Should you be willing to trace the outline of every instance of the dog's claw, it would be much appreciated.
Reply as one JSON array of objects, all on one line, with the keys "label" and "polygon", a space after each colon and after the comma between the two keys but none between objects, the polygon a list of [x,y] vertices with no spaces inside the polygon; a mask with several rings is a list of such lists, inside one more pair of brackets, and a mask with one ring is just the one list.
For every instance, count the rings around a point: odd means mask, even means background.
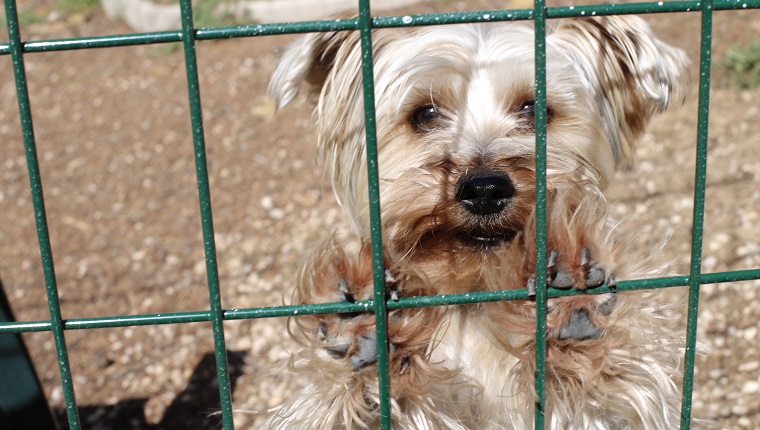
[{"label": "dog's claw", "polygon": [[385,281],[386,284],[393,284],[397,282],[396,278],[395,278],[390,270],[386,269],[385,269],[384,273]]},{"label": "dog's claw", "polygon": [[406,357],[402,360],[399,372],[399,374],[403,375],[408,369],[410,365],[410,361],[409,357]]},{"label": "dog's claw", "polygon": [[547,258],[546,266],[547,270],[547,272],[550,272],[554,267],[559,257],[559,251],[555,249],[550,252]]},{"label": "dog's claw", "polygon": [[395,302],[399,301],[399,297],[398,290],[397,290],[394,288],[389,291],[389,295],[391,300]]},{"label": "dog's claw", "polygon": [[397,280],[393,274],[389,269],[384,269],[384,280],[385,284],[388,289],[388,295],[391,300],[395,302],[399,300],[399,296],[397,284]]},{"label": "dog's claw", "polygon": [[593,288],[604,284],[605,280],[605,274],[603,269],[596,265],[591,265],[587,273],[585,284],[586,288]]},{"label": "dog's claw", "polygon": [[571,276],[567,272],[561,271],[557,271],[551,278],[549,285],[550,286],[557,289],[565,290],[573,288],[574,282]]},{"label": "dog's claw", "polygon": [[344,294],[348,294],[348,286],[347,282],[344,277],[343,279],[341,276],[338,280],[338,288],[340,292]]},{"label": "dog's claw", "polygon": [[610,274],[606,282],[606,283],[609,288],[614,290],[616,287],[616,278],[614,274]]},{"label": "dog's claw", "polygon": [[530,298],[535,297],[537,293],[535,277],[530,277],[527,282],[526,287],[529,299]]},{"label": "dog's claw", "polygon": [[326,339],[327,333],[327,329],[325,324],[324,323],[320,323],[317,328],[317,338],[319,341],[323,341]]},{"label": "dog's claw", "polygon": [[344,297],[344,301],[353,303],[355,300],[354,296],[349,291],[348,283],[347,282],[345,278],[341,277],[340,277],[338,281],[338,286],[339,292],[343,294]]},{"label": "dog's claw", "polygon": [[584,247],[581,252],[580,260],[579,265],[584,268],[588,267],[590,260],[591,256],[591,252],[589,248],[588,247]]}]

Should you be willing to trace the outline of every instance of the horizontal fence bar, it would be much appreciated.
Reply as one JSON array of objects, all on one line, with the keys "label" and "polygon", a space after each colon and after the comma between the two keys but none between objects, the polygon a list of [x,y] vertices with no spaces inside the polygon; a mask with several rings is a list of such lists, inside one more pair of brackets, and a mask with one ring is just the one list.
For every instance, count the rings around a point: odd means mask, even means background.
[{"label": "horizontal fence bar", "polygon": [[[348,19],[248,25],[206,28],[200,28],[195,31],[195,40],[209,40],[297,33],[358,30],[358,18]],[[45,52],[181,42],[181,30],[159,32],[30,41],[24,42],[22,48],[24,53]],[[525,20],[533,19],[533,10],[526,9],[468,12],[457,12],[400,16],[384,16],[372,18],[372,28],[386,28],[452,24]],[[673,2],[648,2],[624,4],[592,5],[547,8],[546,16],[550,19],[610,15],[664,13],[683,12],[698,12],[701,7],[701,1],[675,1]],[[715,0],[713,4],[713,10],[760,9],[760,0]],[[0,46],[0,55],[10,54],[9,44],[3,42]]]},{"label": "horizontal fence bar", "polygon": [[[23,44],[23,51],[26,53],[58,51],[128,46],[168,43],[176,42],[178,43],[182,41],[182,35],[181,31],[166,31],[162,32],[137,33],[118,35],[111,35],[87,37],[62,39],[57,39],[34,41],[28,41]],[[3,54],[3,46],[0,44],[0,54]]]},{"label": "horizontal fence bar", "polygon": [[[207,322],[211,320],[211,311],[192,311],[186,312],[79,318],[64,320],[64,329],[71,330],[173,324],[182,323]],[[336,303],[289,305],[223,310],[223,320],[238,320],[338,313],[370,312],[374,304],[372,300],[364,301]],[[529,298],[526,289],[514,290],[490,291],[445,295],[402,298],[397,302],[387,301],[387,310],[433,306],[459,305],[511,300],[525,300]],[[688,286],[689,276],[671,276],[658,278],[618,281],[615,291],[619,292],[636,291]],[[756,280],[760,280],[760,268],[750,270],[719,272],[701,275],[700,284],[709,284]],[[22,322],[0,323],[0,333],[11,333],[51,331],[51,321],[36,321]],[[610,288],[605,285],[584,291],[548,289],[548,298],[578,295],[599,294],[611,292]]]},{"label": "horizontal fence bar", "polygon": [[358,19],[354,18],[344,19],[316,21],[309,21],[286,23],[260,24],[209,28],[201,28],[196,31],[196,38],[199,40],[209,40],[242,37],[250,37],[270,35],[297,34],[301,33],[356,30],[359,28]]}]

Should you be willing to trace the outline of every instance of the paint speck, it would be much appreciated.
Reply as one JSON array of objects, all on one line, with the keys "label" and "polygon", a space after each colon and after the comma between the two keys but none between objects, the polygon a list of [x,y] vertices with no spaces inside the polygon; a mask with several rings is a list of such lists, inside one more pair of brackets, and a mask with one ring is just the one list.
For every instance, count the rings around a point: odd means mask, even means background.
[{"label": "paint speck", "polygon": [[570,11],[571,10],[574,10],[574,6],[569,6]]},{"label": "paint speck", "polygon": [[594,11],[592,11],[591,15],[594,16],[596,15],[596,12]]},{"label": "paint speck", "polygon": [[581,11],[581,15],[584,16],[586,12],[585,11]]},{"label": "paint speck", "polygon": [[483,19],[487,19],[486,20],[490,19],[490,14],[484,14],[483,17]]},{"label": "paint speck", "polygon": [[742,3],[742,8],[747,8],[747,4],[745,2],[743,5]]},{"label": "paint speck", "polygon": [[298,310],[295,310],[294,313],[294,315],[298,314]]},{"label": "paint speck", "polygon": [[659,2],[658,3],[659,6],[663,6],[664,3],[661,1]]},{"label": "paint speck", "polygon": [[405,16],[403,17],[402,18],[402,22],[405,24],[411,24],[413,20],[411,16]]}]

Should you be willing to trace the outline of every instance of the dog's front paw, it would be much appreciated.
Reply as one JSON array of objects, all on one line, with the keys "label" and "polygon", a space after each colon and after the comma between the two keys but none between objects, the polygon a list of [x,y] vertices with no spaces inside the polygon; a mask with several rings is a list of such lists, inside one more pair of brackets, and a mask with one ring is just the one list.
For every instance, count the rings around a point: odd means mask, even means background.
[{"label": "dog's front paw", "polygon": [[[608,324],[608,319],[617,305],[617,298],[615,294],[565,297],[549,299],[547,323],[550,337],[559,340],[588,340],[601,338]],[[611,270],[605,269],[605,265],[595,260],[589,247],[575,247],[581,251],[575,252],[553,248],[547,256],[546,279],[547,287],[563,290],[575,289],[582,291],[595,288],[605,284],[613,291],[616,285],[616,277]],[[536,292],[535,277],[530,277],[527,286],[529,295],[534,296]]]},{"label": "dog's front paw", "polygon": [[[374,314],[366,312],[352,312],[333,315],[326,315],[319,318],[315,334],[317,341],[322,343],[321,348],[333,359],[346,361],[355,372],[377,362],[377,339]],[[354,280],[339,276],[336,284],[337,294],[341,301],[351,303],[370,299],[373,294],[373,286],[370,281],[357,286]],[[398,301],[398,293],[395,280],[390,270],[386,270],[386,293]],[[394,351],[395,347],[392,342],[388,344],[390,351]]]},{"label": "dog's front paw", "polygon": [[[549,299],[547,323],[550,337],[557,340],[579,341],[600,339],[610,323],[609,318],[617,305],[617,297],[614,293],[608,294]],[[614,289],[616,282],[615,275],[593,256],[590,247],[574,247],[580,252],[571,252],[552,249],[547,257],[547,286],[562,290],[576,289],[582,291],[598,287],[606,283],[609,288]]]},{"label": "dog's front paw", "polygon": [[[392,415],[393,428],[413,428],[420,422],[439,417],[438,412],[423,416],[430,412],[431,399],[439,399],[442,386],[458,374],[429,359],[435,334],[444,319],[444,307],[406,308],[388,310],[386,317],[387,343],[378,341],[375,315],[369,301],[374,299],[372,252],[368,242],[356,247],[343,246],[332,240],[323,245],[303,269],[293,298],[293,304],[361,303],[366,306],[355,307],[349,312],[294,316],[290,321],[290,333],[304,348],[290,360],[291,368],[304,377],[302,388],[292,399],[270,412],[266,428],[332,429],[337,428],[375,428],[379,426],[377,410],[380,400],[380,387],[378,381],[378,348],[388,348],[387,373],[390,380],[390,396],[396,406]],[[401,298],[433,294],[426,277],[392,258],[388,252],[384,256],[385,278],[384,287],[386,299],[397,300]],[[428,423],[424,428],[442,428]]]},{"label": "dog's front paw", "polygon": [[[364,311],[296,317],[297,334],[304,339],[313,352],[312,357],[323,365],[342,368],[346,372],[357,372],[366,383],[373,384],[377,373],[376,369],[378,346],[375,318],[369,305]],[[349,253],[332,241],[320,250],[302,275],[294,302],[301,303],[361,302],[374,299],[374,293],[371,252],[369,244],[364,243],[356,253]],[[404,379],[412,367],[426,364],[431,339],[443,316],[443,309],[438,307],[394,309],[388,312],[386,325],[388,338],[388,366],[391,378],[396,378],[399,386],[404,386]],[[423,276],[386,256],[384,260],[385,269],[385,298],[397,301],[401,297],[409,297],[433,294]]]}]

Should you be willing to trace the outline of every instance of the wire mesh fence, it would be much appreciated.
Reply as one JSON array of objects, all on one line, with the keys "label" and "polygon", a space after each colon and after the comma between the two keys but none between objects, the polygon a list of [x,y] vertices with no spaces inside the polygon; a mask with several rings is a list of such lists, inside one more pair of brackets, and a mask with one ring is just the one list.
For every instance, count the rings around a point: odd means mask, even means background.
[{"label": "wire mesh fence", "polygon": [[[199,322],[210,322],[213,328],[217,376],[219,383],[221,420],[225,429],[233,429],[232,400],[223,326],[224,321],[344,312],[361,312],[370,307],[376,316],[377,340],[381,345],[387,342],[385,324],[387,311],[405,307],[441,306],[503,300],[527,300],[528,291],[518,290],[407,298],[394,301],[385,301],[375,121],[372,56],[372,29],[482,22],[530,20],[535,23],[536,117],[536,178],[537,232],[536,281],[539,286],[546,283],[546,209],[546,64],[545,43],[547,19],[628,14],[688,12],[701,14],[701,44],[699,66],[699,99],[691,260],[688,275],[617,282],[618,292],[682,286],[689,287],[689,295],[681,429],[690,428],[700,286],[704,284],[760,279],[760,269],[702,273],[702,243],[706,180],[712,25],[713,10],[760,9],[760,0],[677,1],[558,7],[546,7],[544,0],[536,0],[533,9],[496,10],[425,15],[372,17],[369,0],[359,0],[359,17],[339,20],[250,25],[229,27],[194,28],[191,0],[180,0],[182,28],[176,31],[31,41],[22,40],[15,0],[5,0],[8,42],[0,45],[0,55],[9,55],[12,60],[28,173],[50,316],[47,321],[0,322],[0,333],[49,331],[53,334],[69,427],[73,430],[81,428],[65,334],[69,330]],[[222,308],[209,180],[196,51],[196,41],[325,31],[359,31],[361,38],[369,186],[375,301],[230,309]],[[63,319],[58,291],[38,158],[24,58],[32,53],[165,43],[180,42],[183,47],[206,268],[209,305],[207,310],[166,314],[113,315],[108,317]],[[544,380],[546,306],[548,298],[571,295],[576,292],[539,288],[536,295],[536,387],[535,428],[544,428]],[[390,428],[390,408],[386,348],[377,348],[381,399],[378,411],[383,428]]]}]

